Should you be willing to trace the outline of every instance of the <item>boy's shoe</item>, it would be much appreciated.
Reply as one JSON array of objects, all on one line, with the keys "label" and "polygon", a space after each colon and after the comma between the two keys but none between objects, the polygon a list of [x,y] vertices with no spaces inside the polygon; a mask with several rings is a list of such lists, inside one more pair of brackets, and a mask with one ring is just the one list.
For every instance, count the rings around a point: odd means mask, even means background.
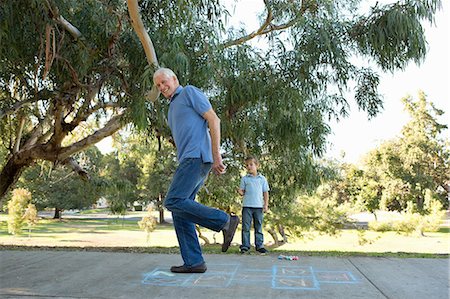
[{"label": "boy's shoe", "polygon": [[268,249],[267,251],[263,246],[262,248],[256,249],[256,251],[262,254],[267,254],[268,253]]},{"label": "boy's shoe", "polygon": [[176,273],[203,273],[207,270],[206,263],[203,263],[199,265],[194,267],[186,267],[185,265],[179,266],[172,266],[170,269],[171,272]]},{"label": "boy's shoe", "polygon": [[241,254],[244,254],[249,253],[249,249],[247,248],[241,248],[240,251]]},{"label": "boy's shoe", "polygon": [[229,228],[226,230],[222,230],[223,234],[223,237],[224,241],[222,245],[222,252],[226,252],[228,249],[232,241],[238,225],[239,223],[239,217],[235,215],[230,215],[230,221]]}]

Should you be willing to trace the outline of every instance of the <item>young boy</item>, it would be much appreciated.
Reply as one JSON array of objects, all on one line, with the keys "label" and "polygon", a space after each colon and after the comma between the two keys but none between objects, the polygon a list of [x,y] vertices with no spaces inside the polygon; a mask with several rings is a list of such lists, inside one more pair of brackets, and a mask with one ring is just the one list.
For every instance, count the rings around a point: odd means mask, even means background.
[{"label": "young boy", "polygon": [[262,227],[263,221],[263,213],[268,211],[269,192],[269,186],[265,177],[257,172],[259,165],[259,163],[255,157],[249,157],[245,159],[245,163],[248,174],[241,178],[240,188],[238,190],[239,194],[243,197],[242,222],[242,244],[240,247],[240,252],[245,253],[249,251],[250,247],[250,228],[253,219],[255,234],[255,243],[256,251],[264,254],[268,252],[264,247],[264,243]]}]

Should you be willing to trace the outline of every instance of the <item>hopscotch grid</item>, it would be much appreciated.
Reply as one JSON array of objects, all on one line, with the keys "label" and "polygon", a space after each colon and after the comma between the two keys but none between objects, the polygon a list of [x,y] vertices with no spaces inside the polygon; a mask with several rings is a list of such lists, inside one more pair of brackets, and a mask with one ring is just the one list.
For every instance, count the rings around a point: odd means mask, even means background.
[{"label": "hopscotch grid", "polygon": [[234,270],[234,271],[231,276],[230,279],[229,279],[227,284],[226,287],[229,287],[230,286],[232,281],[233,281],[237,271],[239,267],[239,265],[235,265]]},{"label": "hopscotch grid", "polygon": [[324,283],[341,284],[355,284],[360,283],[361,280],[359,280],[352,275],[352,273],[348,271],[326,271],[322,270],[320,271],[316,271],[314,272],[319,274],[322,273],[336,273],[343,274],[347,275],[350,279],[350,280],[341,281],[331,280],[320,280],[320,283]]},{"label": "hopscotch grid", "polygon": [[[257,269],[247,269],[243,270],[244,274],[238,272],[241,264],[214,264],[212,269],[208,273],[200,274],[192,274],[188,275],[184,274],[179,275],[175,274],[167,273],[159,267],[155,268],[154,270],[143,275],[142,284],[148,285],[165,286],[194,287],[217,288],[228,288],[233,283],[237,282],[241,284],[250,285],[253,283],[262,283],[266,284],[273,289],[294,290],[320,290],[320,283],[335,284],[354,284],[362,282],[349,271],[332,271],[320,270],[316,271],[310,266],[287,266],[273,265],[271,270]],[[334,280],[321,280],[317,278],[322,274],[337,274],[335,273],[344,275],[350,279],[342,281]],[[283,285],[283,280],[299,281],[304,282],[310,282],[311,286],[289,286]],[[209,278],[216,277],[214,276],[223,278],[224,284],[215,285],[207,284],[200,284],[203,282],[207,282]],[[256,278],[248,277],[249,273],[272,273],[267,276],[261,276]],[[292,273],[286,274],[283,269],[305,271],[302,275],[295,275],[295,271]],[[215,267],[226,266],[227,269],[221,271]],[[245,275],[245,280],[236,278],[237,275]],[[159,272],[166,274],[161,276]],[[233,272],[226,272],[231,269]]]},{"label": "hopscotch grid", "polygon": [[[295,290],[319,290],[320,288],[318,282],[315,278],[313,274],[313,270],[311,266],[300,266],[302,267],[294,266],[281,266],[281,272],[275,264],[272,268],[272,289]],[[304,281],[309,279],[312,283],[312,287],[302,286],[293,286],[295,287],[287,286],[280,286],[278,282],[287,279],[298,280],[302,279]],[[309,271],[308,275],[289,275],[285,274],[284,269],[300,269]],[[282,273],[280,274],[277,273]]]}]

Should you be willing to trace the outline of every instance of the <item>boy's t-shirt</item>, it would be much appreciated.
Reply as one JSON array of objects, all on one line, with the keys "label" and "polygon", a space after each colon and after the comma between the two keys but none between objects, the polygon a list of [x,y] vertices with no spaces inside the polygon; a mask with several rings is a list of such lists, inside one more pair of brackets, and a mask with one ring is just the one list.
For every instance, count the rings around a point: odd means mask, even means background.
[{"label": "boy's t-shirt", "polygon": [[252,174],[248,174],[241,178],[240,189],[245,190],[243,201],[243,207],[262,208],[264,205],[263,192],[269,192],[269,186],[267,180],[263,175],[259,174],[255,176],[251,175]]}]

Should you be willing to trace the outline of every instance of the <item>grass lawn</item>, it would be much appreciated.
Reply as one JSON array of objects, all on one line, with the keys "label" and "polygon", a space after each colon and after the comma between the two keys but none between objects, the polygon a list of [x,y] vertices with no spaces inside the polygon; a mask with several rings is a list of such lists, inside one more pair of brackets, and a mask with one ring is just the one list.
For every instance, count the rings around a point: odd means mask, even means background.
[{"label": "grass lawn", "polygon": [[[0,217],[0,247],[7,248],[18,246],[76,248],[102,248],[102,250],[112,250],[120,248],[135,248],[130,251],[150,251],[154,250],[166,252],[177,251],[177,241],[175,233],[171,224],[159,225],[150,235],[147,242],[147,234],[138,227],[136,220],[110,219],[63,219],[62,221],[50,219],[41,219],[28,237],[28,231],[25,227],[21,236],[15,236],[8,234],[6,217],[3,213]],[[416,256],[441,255],[450,255],[450,230],[447,226],[438,232],[425,234],[427,236],[403,235],[392,232],[379,233],[370,231],[366,231],[362,239],[356,230],[343,230],[338,236],[322,236],[313,233],[310,239],[293,240],[276,248],[270,243],[273,241],[270,235],[265,235],[266,246],[270,251],[278,253],[290,252],[300,254],[344,255],[349,254],[378,255],[400,255],[409,253]],[[204,245],[204,252],[219,253],[223,235],[203,228],[202,232],[213,245]],[[238,243],[242,239],[238,230],[229,252],[238,253]],[[206,243],[201,239],[202,244]]]}]

